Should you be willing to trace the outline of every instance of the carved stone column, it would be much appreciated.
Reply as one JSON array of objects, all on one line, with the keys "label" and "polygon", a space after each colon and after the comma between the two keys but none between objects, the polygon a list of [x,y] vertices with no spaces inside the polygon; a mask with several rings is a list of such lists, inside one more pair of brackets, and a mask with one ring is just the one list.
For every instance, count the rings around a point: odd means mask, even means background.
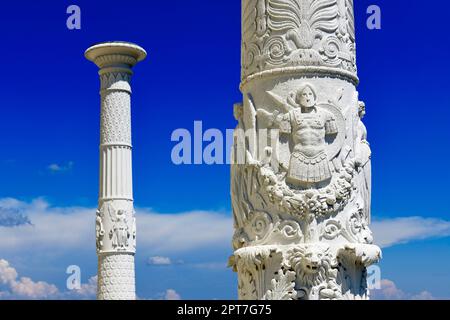
[{"label": "carved stone column", "polygon": [[366,281],[366,268],[381,259],[381,250],[372,243],[372,235],[368,225],[370,221],[370,193],[371,187],[370,148],[366,138],[366,130],[361,120],[365,112],[364,103],[358,101],[353,0],[242,0],[242,83],[243,103],[235,105],[235,116],[239,123],[235,133],[231,179],[232,206],[235,223],[234,253],[229,262],[238,273],[239,299],[369,299]]},{"label": "carved stone column", "polygon": [[130,82],[132,74],[131,68],[146,57],[146,53],[144,49],[134,44],[121,42],[110,42],[96,45],[88,49],[85,54],[86,58],[96,64],[100,69],[99,73],[101,82],[101,116],[99,202],[96,219],[96,244],[98,256],[98,290],[97,299],[102,300],[135,300],[135,277],[134,258],[136,246],[136,227],[135,214],[133,205],[131,141],[131,104],[130,100],[131,90]]}]

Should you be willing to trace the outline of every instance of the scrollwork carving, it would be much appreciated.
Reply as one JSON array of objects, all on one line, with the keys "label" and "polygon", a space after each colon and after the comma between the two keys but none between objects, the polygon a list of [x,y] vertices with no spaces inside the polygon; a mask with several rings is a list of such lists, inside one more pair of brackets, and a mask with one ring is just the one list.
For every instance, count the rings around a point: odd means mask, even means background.
[{"label": "scrollwork carving", "polygon": [[327,240],[331,240],[335,239],[341,234],[342,230],[342,226],[340,222],[340,221],[332,219],[331,219],[326,222],[324,227],[323,230],[322,238],[326,239]]},{"label": "scrollwork carving", "polygon": [[[354,29],[353,0],[255,0],[253,1],[244,1],[243,16],[242,74],[244,78],[254,73],[275,68],[302,65],[322,66],[334,68],[341,68],[347,71],[356,72],[354,42],[355,42]],[[261,52],[265,53],[261,60],[257,59]]]},{"label": "scrollwork carving", "polygon": [[250,221],[252,235],[254,236],[256,241],[266,238],[269,232],[273,227],[273,223],[272,223],[270,215],[266,213],[262,212],[256,212],[251,214],[251,216],[253,216]]},{"label": "scrollwork carving", "polygon": [[268,60],[268,64],[275,66],[280,66],[284,64],[287,55],[289,51],[286,41],[282,36],[276,36],[278,37],[273,37],[268,40],[265,44],[264,50],[264,54],[266,55]]}]

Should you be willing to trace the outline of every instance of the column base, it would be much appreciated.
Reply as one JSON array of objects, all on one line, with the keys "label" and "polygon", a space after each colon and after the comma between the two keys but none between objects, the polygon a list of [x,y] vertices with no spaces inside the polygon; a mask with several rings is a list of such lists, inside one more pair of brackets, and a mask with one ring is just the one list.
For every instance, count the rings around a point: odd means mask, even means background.
[{"label": "column base", "polygon": [[374,245],[348,243],[339,245],[322,243],[309,243],[311,244],[254,246],[238,249],[230,259],[230,264],[239,275],[238,289],[239,293],[239,299],[244,300],[365,300],[370,298],[367,286],[367,267],[379,261],[381,254],[380,248]]}]

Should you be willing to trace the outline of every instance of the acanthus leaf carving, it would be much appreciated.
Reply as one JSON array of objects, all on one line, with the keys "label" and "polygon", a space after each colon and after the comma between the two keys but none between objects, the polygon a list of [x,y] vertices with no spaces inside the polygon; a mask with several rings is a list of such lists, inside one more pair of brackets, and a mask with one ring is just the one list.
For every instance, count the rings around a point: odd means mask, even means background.
[{"label": "acanthus leaf carving", "polygon": [[298,294],[295,290],[295,272],[290,271],[286,271],[281,269],[275,273],[275,277],[271,280],[271,284],[270,288],[263,297],[262,300],[294,300]]}]

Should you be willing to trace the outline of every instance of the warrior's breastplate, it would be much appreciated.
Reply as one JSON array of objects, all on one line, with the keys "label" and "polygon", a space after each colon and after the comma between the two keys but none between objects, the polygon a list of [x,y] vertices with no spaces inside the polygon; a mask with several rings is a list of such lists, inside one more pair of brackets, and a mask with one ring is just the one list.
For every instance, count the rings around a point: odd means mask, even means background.
[{"label": "warrior's breastplate", "polygon": [[317,113],[303,113],[299,110],[294,110],[293,115],[292,127],[294,146],[294,151],[298,151],[310,157],[316,155],[325,149],[325,122],[321,114]]},{"label": "warrior's breastplate", "polygon": [[330,178],[331,176],[326,150],[326,145],[325,138],[326,134],[325,125],[325,120],[323,115],[319,113],[301,113],[301,110],[295,110],[291,115],[291,121],[294,145],[294,149],[291,155],[290,163],[287,178],[287,182],[294,185],[299,185],[311,183],[316,183],[324,181]]}]

